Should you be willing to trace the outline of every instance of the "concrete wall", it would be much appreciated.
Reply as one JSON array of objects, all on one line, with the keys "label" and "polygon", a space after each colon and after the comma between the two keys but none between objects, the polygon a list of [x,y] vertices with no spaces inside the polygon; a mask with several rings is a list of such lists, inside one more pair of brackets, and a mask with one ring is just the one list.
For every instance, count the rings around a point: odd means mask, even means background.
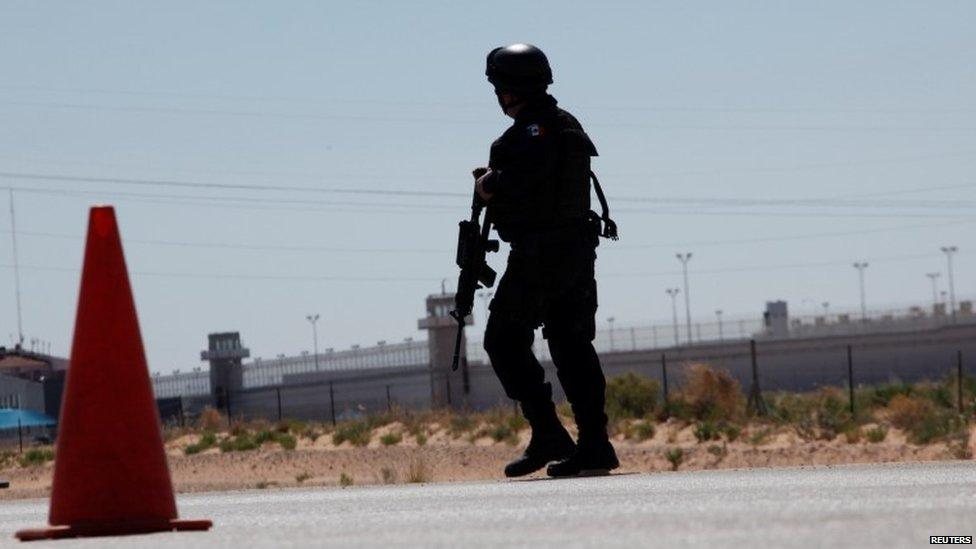
[{"label": "concrete wall", "polygon": [[43,385],[41,382],[0,374],[0,407],[24,409],[42,413],[46,413]]},{"label": "concrete wall", "polygon": [[[844,385],[847,381],[847,345],[853,348],[855,384],[873,384],[898,379],[906,381],[937,379],[954,372],[957,350],[970,362],[967,371],[976,373],[976,325],[958,325],[908,333],[868,334],[854,336],[758,341],[757,356],[760,384],[763,390],[809,390],[826,385]],[[415,409],[431,408],[431,379],[428,365],[418,365],[363,372],[321,372],[287,376],[281,387],[246,389],[232,396],[231,406],[234,416],[277,418],[279,394],[282,417],[331,420],[333,405],[338,420],[386,410],[389,405]],[[690,364],[703,363],[730,372],[747,391],[751,378],[751,360],[748,339],[683,348],[605,353],[601,357],[606,375],[613,376],[632,371],[660,380],[662,352],[666,356],[670,385],[675,388],[681,384],[684,369]],[[483,409],[495,406],[511,406],[490,366],[482,361],[469,364],[470,393],[461,395],[463,408]],[[543,363],[548,379],[553,382],[555,398],[564,398],[551,363]],[[207,403],[204,398],[184,401],[188,415],[196,413]],[[452,382],[461,387],[461,374],[453,374]]]}]

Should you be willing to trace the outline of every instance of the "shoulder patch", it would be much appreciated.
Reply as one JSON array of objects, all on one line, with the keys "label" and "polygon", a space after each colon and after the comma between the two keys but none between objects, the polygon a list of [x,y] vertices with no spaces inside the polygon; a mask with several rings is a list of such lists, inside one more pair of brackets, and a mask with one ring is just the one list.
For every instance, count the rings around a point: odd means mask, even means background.
[{"label": "shoulder patch", "polygon": [[539,124],[532,124],[526,127],[529,135],[533,137],[540,137],[545,135],[546,131],[545,127],[544,127]]}]

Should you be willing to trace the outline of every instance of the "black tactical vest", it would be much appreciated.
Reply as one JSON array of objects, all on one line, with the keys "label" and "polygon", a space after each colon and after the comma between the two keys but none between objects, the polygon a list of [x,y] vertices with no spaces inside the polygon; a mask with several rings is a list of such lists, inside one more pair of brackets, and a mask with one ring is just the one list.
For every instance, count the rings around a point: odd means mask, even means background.
[{"label": "black tactical vest", "polygon": [[590,210],[590,160],[598,154],[593,144],[577,120],[569,113],[556,107],[555,100],[547,96],[542,103],[526,106],[526,112],[520,114],[512,126],[492,145],[489,165],[494,169],[509,173],[505,185],[517,184],[520,188],[508,193],[498,193],[489,204],[489,214],[502,240],[510,241],[522,234],[581,225]]}]

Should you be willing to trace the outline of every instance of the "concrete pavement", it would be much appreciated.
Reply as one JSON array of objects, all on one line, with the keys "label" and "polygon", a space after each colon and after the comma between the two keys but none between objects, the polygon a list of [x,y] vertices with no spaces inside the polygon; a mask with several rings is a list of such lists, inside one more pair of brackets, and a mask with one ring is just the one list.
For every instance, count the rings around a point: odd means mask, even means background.
[{"label": "concrete pavement", "polygon": [[[186,533],[56,542],[58,547],[324,547],[487,547],[504,546],[549,547],[849,547],[927,547],[929,535],[976,535],[976,462],[941,463],[665,473],[562,480],[496,481],[473,483],[355,487],[344,489],[272,490],[184,495],[178,499],[182,518],[213,518],[216,527],[210,533]],[[44,524],[48,502],[35,500],[0,503],[0,545],[11,543],[14,530]]]}]

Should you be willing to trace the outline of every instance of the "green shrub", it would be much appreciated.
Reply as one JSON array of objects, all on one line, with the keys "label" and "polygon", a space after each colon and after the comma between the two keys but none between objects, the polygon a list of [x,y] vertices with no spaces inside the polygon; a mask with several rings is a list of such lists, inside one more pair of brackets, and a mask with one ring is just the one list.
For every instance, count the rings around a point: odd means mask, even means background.
[{"label": "green shrub", "polygon": [[228,437],[220,442],[219,447],[222,452],[245,451],[255,450],[260,447],[260,445],[253,436],[246,432],[244,432],[234,437]]},{"label": "green shrub", "polygon": [[257,448],[268,442],[278,443],[283,449],[292,450],[297,446],[297,439],[287,430],[278,429],[272,430],[265,429],[256,433],[253,437],[254,448],[250,448],[247,439],[231,444],[231,446],[237,445],[246,450]]},{"label": "green shrub", "polygon": [[817,424],[821,431],[822,437],[831,440],[841,433],[851,432],[856,425],[855,418],[851,415],[848,402],[838,388],[825,388],[817,392],[817,406],[815,415]]},{"label": "green shrub", "polygon": [[694,434],[699,443],[712,440],[718,440],[720,436],[718,428],[712,423],[708,421],[704,421],[697,425],[694,430]]},{"label": "green shrub", "polygon": [[665,455],[666,458],[671,465],[673,471],[677,471],[684,458],[684,451],[679,447],[668,449]]},{"label": "green shrub", "polygon": [[770,414],[770,419],[779,424],[794,424],[804,419],[811,418],[816,408],[816,403],[814,398],[807,394],[775,392],[767,395],[766,401]]},{"label": "green shrub", "polygon": [[472,431],[476,425],[475,419],[469,414],[462,414],[453,415],[450,419],[448,429],[449,434],[455,438],[457,438],[463,434]]},{"label": "green shrub", "polygon": [[254,435],[254,442],[259,446],[267,442],[275,441],[280,431],[262,430]]},{"label": "green shrub", "polygon": [[425,446],[428,440],[428,438],[425,433],[420,433],[415,436],[416,443],[420,446]]},{"label": "green shrub", "polygon": [[217,442],[215,433],[208,431],[203,433],[200,439],[195,443],[187,446],[184,451],[186,455],[191,455],[199,453],[215,446]]},{"label": "green shrub", "polygon": [[649,421],[641,421],[632,425],[628,434],[628,438],[632,438],[640,441],[644,441],[653,438],[656,432],[655,425]]},{"label": "green shrub", "polygon": [[749,439],[749,443],[755,446],[761,445],[765,443],[772,432],[772,430],[768,428],[764,428],[755,432],[751,435]]},{"label": "green shrub", "polygon": [[777,424],[792,425],[800,438],[808,441],[820,437],[831,440],[841,433],[852,433],[858,424],[869,415],[864,411],[856,417],[850,413],[848,398],[845,393],[837,388],[824,388],[815,392],[802,394],[790,393],[773,393],[767,400],[771,419]]},{"label": "green shrub", "polygon": [[300,434],[304,432],[308,429],[308,424],[304,421],[292,419],[285,419],[278,422],[274,429],[280,433],[285,433]]},{"label": "green shrub", "polygon": [[919,396],[911,396],[897,395],[891,399],[887,409],[889,418],[893,425],[906,431],[911,442],[918,444],[924,444],[954,435],[961,431],[965,426],[964,420],[952,411],[937,408],[933,401]]},{"label": "green shrub", "polygon": [[513,432],[517,433],[525,429],[529,426],[526,418],[521,414],[516,413],[509,416],[507,420],[507,425]]},{"label": "green shrub", "polygon": [[497,424],[481,430],[478,436],[487,436],[496,442],[506,442],[511,445],[516,445],[518,442],[518,438],[515,432],[506,424]]},{"label": "green shrub", "polygon": [[311,476],[308,472],[303,472],[295,476],[295,478],[297,483],[301,484],[302,483],[306,480],[307,480],[312,477]]},{"label": "green shrub", "polygon": [[798,436],[805,441],[813,441],[817,436],[817,434],[814,421],[812,417],[806,416],[808,417],[802,417],[798,419],[793,423],[793,427]]},{"label": "green shrub", "polygon": [[879,443],[885,440],[888,432],[887,428],[879,425],[873,428],[867,430],[865,434],[869,442],[874,443]]},{"label": "green shrub", "polygon": [[373,427],[371,423],[367,421],[358,420],[340,423],[333,434],[333,442],[336,446],[348,440],[353,446],[366,446],[370,441],[372,433]]},{"label": "green shrub", "polygon": [[385,446],[398,445],[402,440],[402,435],[398,432],[390,432],[385,434],[380,437],[380,442]]},{"label": "green shrub", "polygon": [[344,488],[350,486],[354,484],[353,478],[345,472],[341,472],[339,479],[339,485]]},{"label": "green shrub", "polygon": [[28,467],[42,465],[45,463],[54,459],[54,451],[49,448],[29,448],[19,459],[20,467]]},{"label": "green shrub", "polygon": [[659,386],[657,382],[632,372],[613,377],[608,380],[606,390],[606,412],[612,421],[623,419],[642,419],[652,417],[658,405]]},{"label": "green shrub", "polygon": [[285,450],[294,450],[297,445],[297,439],[292,435],[288,433],[280,433],[277,437],[277,441],[280,446]]},{"label": "green shrub", "polygon": [[726,437],[729,442],[737,440],[741,433],[741,428],[737,425],[729,423],[723,423],[719,425],[719,429]]}]

